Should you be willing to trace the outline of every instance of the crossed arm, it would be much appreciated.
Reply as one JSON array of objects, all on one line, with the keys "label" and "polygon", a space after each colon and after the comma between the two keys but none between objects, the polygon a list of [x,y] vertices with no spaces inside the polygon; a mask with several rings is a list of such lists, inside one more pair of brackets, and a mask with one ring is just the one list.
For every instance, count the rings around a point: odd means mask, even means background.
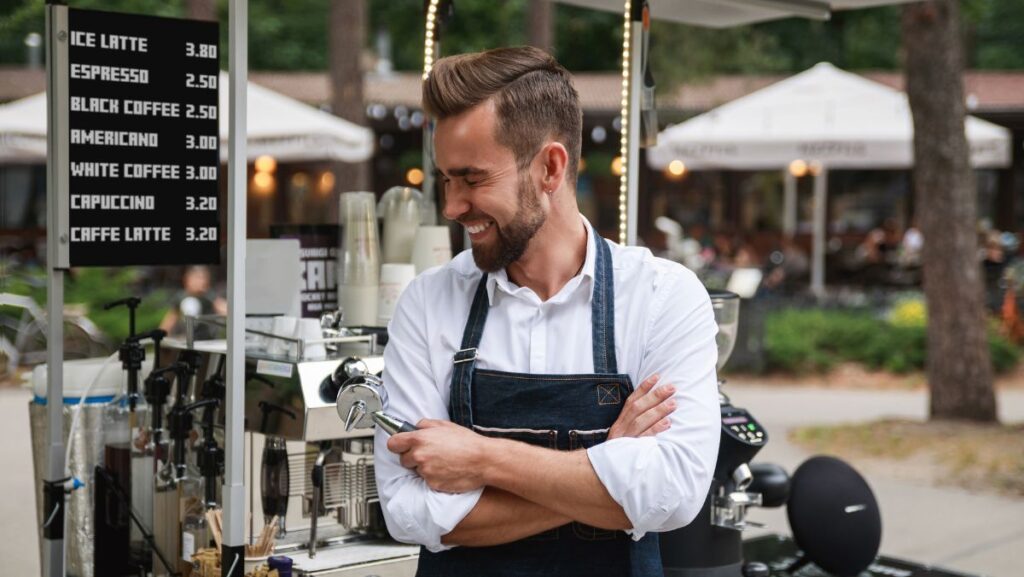
[{"label": "crossed arm", "polygon": [[[483,488],[482,496],[467,516],[450,532],[441,538],[445,545],[488,546],[514,541],[575,521],[607,529],[631,529],[631,524],[621,506],[614,501],[598,477],[585,451],[560,452],[515,441],[486,437],[444,420],[424,420],[419,423],[420,431],[396,435],[388,440],[388,449],[400,455],[402,465],[417,472],[433,490],[456,493]],[[627,400],[621,415],[609,431],[609,438],[650,436],[666,430],[670,423],[666,417],[675,409],[674,387],[667,385],[654,390],[657,375],[643,382]]]}]

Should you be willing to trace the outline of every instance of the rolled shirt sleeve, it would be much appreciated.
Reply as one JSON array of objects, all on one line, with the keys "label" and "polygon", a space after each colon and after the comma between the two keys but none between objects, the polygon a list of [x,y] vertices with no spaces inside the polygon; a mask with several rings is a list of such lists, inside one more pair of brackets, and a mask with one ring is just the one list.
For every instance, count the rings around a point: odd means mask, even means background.
[{"label": "rolled shirt sleeve", "polygon": [[715,466],[720,438],[720,415],[716,373],[717,351],[715,340],[717,327],[707,291],[690,271],[673,265],[656,289],[652,303],[655,313],[648,331],[640,375],[635,385],[653,374],[661,375],[657,386],[675,385],[677,408],[672,415],[670,429],[652,437],[614,439],[588,449],[588,456],[597,475],[613,499],[622,507],[633,528],[627,532],[637,541],[649,531],[668,531],[690,524],[705,503]]},{"label": "rolled shirt sleeve", "polygon": [[[460,494],[443,493],[430,489],[424,480],[414,472],[402,466],[397,455],[387,449],[388,434],[378,428],[375,435],[374,459],[376,479],[386,525],[392,537],[401,542],[423,545],[433,553],[452,548],[441,543],[442,536],[452,531],[476,505],[482,493],[482,489]],[[428,329],[423,312],[428,305],[424,302],[422,274],[403,292],[388,328],[389,341],[384,353],[385,367],[383,378],[388,397],[387,412],[413,424],[424,418],[449,419],[446,404],[431,373],[429,352]]]}]

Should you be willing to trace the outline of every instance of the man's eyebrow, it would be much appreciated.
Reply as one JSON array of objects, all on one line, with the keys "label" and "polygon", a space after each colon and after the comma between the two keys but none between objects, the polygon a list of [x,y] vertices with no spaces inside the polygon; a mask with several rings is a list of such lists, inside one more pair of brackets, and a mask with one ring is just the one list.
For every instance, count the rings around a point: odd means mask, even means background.
[{"label": "man's eyebrow", "polygon": [[460,167],[451,169],[446,173],[438,167],[435,171],[442,177],[446,177],[450,178],[455,177],[462,177],[470,175],[479,175],[483,174],[485,175],[489,172],[482,168],[470,166],[466,167]]}]

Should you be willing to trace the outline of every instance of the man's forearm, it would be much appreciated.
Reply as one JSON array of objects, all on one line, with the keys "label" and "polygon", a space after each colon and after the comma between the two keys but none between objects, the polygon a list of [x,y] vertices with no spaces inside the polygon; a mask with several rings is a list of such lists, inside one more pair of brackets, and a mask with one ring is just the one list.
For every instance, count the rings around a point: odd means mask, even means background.
[{"label": "man's forearm", "polygon": [[563,452],[531,446],[520,442],[494,438],[493,450],[489,454],[485,468],[485,485],[501,489],[571,519],[601,528],[623,530],[633,528],[631,523],[620,505],[614,501],[596,474],[584,450]]},{"label": "man's forearm", "polygon": [[519,540],[568,523],[572,520],[538,504],[494,487],[486,487],[474,508],[470,512],[452,531],[442,537],[442,544],[477,547],[498,545]]}]

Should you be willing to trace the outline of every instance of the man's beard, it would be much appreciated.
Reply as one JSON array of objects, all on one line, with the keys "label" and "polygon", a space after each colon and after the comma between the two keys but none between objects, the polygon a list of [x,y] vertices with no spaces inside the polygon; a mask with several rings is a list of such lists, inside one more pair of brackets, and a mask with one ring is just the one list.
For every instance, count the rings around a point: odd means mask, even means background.
[{"label": "man's beard", "polygon": [[537,191],[531,184],[529,176],[524,174],[519,176],[518,194],[519,206],[511,222],[503,227],[499,227],[495,221],[496,240],[486,246],[481,243],[473,243],[472,252],[476,265],[485,272],[492,273],[505,268],[522,256],[531,240],[544,223],[546,219],[536,195]]}]

